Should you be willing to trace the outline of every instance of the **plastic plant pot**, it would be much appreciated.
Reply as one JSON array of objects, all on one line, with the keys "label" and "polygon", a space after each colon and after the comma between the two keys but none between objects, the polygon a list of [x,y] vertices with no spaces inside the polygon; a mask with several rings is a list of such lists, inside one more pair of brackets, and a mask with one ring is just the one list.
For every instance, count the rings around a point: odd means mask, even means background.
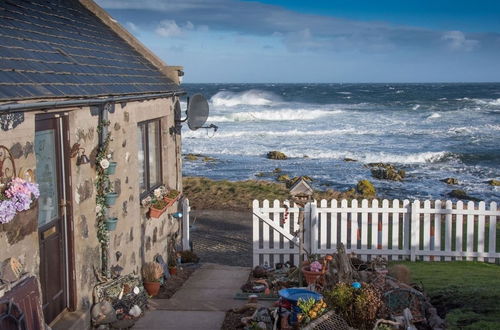
[{"label": "plastic plant pot", "polygon": [[107,206],[108,205],[114,205],[118,196],[118,194],[113,192],[114,193],[107,193],[105,196]]},{"label": "plastic plant pot", "polygon": [[110,175],[111,174],[115,174],[117,165],[117,162],[113,161],[109,163],[109,167],[104,170],[106,174]]},{"label": "plastic plant pot", "polygon": [[106,227],[108,231],[114,231],[116,228],[117,223],[118,219],[119,218],[114,217],[112,218],[107,218],[105,222]]}]

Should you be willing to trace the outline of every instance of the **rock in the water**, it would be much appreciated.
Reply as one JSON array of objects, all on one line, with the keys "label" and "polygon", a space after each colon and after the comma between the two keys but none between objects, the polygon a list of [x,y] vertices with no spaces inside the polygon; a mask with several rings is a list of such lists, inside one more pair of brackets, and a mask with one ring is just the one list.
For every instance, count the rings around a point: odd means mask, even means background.
[{"label": "rock in the water", "polygon": [[451,178],[447,178],[440,180],[440,181],[450,185],[458,185],[459,183],[458,179],[454,178],[453,178],[449,177]]},{"label": "rock in the water", "polygon": [[288,182],[290,179],[288,175],[284,174],[283,175],[279,175],[276,179],[277,181],[282,182]]},{"label": "rock in the water", "polygon": [[492,179],[493,180],[489,180],[488,183],[489,185],[496,186],[500,186],[500,180]]},{"label": "rock in the water", "polygon": [[268,151],[267,157],[268,159],[281,160],[286,160],[288,158],[283,152],[277,151],[270,151],[269,153]]},{"label": "rock in the water", "polygon": [[451,197],[463,200],[478,201],[480,200],[476,198],[469,196],[464,190],[460,189],[453,189],[448,195]]},{"label": "rock in the water", "polygon": [[405,177],[406,174],[404,170],[398,169],[391,164],[383,163],[369,163],[368,165],[371,169],[372,176],[378,179],[390,180],[395,181],[402,181]]},{"label": "rock in the water", "polygon": [[194,161],[198,160],[198,156],[194,154],[189,154],[185,155],[185,160],[192,161]]},{"label": "rock in the water", "polygon": [[356,188],[357,192],[363,196],[364,197],[375,197],[376,195],[376,190],[373,184],[368,180],[360,180],[357,185]]},{"label": "rock in the water", "polygon": [[347,157],[343,159],[345,162],[357,162],[357,160],[355,159],[349,158]]}]

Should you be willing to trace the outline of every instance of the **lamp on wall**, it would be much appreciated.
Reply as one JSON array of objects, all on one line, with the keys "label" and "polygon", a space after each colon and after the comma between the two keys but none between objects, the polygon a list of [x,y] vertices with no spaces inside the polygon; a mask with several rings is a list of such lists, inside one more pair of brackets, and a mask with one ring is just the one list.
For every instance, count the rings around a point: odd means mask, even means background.
[{"label": "lamp on wall", "polygon": [[85,153],[85,149],[80,147],[80,144],[76,143],[72,146],[70,153],[70,157],[73,158],[76,156],[77,156],[76,165],[80,166],[81,165],[90,163],[90,161],[88,157]]}]

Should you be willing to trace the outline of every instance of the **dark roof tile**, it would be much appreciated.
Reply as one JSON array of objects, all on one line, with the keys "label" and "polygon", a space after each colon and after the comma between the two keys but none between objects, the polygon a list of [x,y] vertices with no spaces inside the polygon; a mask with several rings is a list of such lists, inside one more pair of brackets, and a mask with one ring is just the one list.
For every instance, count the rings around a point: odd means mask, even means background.
[{"label": "dark roof tile", "polygon": [[40,0],[20,1],[2,0],[0,4],[0,101],[46,97],[88,97],[106,95],[125,95],[139,93],[153,93],[177,90],[179,87],[175,84],[126,42],[76,0],[54,1]]}]

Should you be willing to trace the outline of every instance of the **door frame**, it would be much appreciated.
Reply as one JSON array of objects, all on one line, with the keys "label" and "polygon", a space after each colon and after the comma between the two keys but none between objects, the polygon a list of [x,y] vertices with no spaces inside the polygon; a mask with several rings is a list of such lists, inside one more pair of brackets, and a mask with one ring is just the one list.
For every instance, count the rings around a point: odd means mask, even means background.
[{"label": "door frame", "polygon": [[[66,298],[66,308],[70,311],[75,311],[77,307],[76,276],[75,269],[74,225],[72,201],[72,185],[71,174],[70,145],[69,110],[60,112],[36,114],[35,121],[52,119],[56,119],[56,131],[60,144],[61,150],[57,150],[59,156],[62,161],[61,166],[63,170],[62,180],[61,184],[64,188],[61,193],[65,196],[65,211],[63,224],[64,236],[63,242],[64,248],[64,255],[66,266],[64,270]],[[57,321],[58,317],[57,318],[53,321]]]}]

